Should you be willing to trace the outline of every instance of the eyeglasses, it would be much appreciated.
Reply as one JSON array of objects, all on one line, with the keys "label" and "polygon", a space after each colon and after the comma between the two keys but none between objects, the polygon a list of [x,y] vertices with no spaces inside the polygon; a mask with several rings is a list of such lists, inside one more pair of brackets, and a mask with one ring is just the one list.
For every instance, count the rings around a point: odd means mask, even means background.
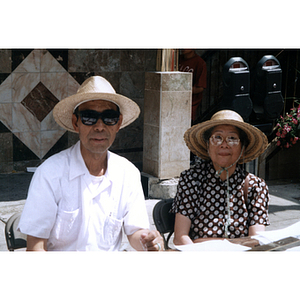
[{"label": "eyeglasses", "polygon": [[84,125],[89,126],[95,125],[99,119],[100,117],[101,119],[105,125],[112,126],[117,124],[119,120],[120,114],[120,112],[112,109],[109,109],[102,112],[98,112],[93,110],[88,110],[78,111],[78,115],[79,115],[81,120]]},{"label": "eyeglasses", "polygon": [[[210,141],[212,145],[217,146],[221,145],[223,143],[224,139],[221,135],[213,135],[210,137]],[[227,136],[225,139],[227,145],[231,147],[239,145],[240,139],[233,136]]]}]

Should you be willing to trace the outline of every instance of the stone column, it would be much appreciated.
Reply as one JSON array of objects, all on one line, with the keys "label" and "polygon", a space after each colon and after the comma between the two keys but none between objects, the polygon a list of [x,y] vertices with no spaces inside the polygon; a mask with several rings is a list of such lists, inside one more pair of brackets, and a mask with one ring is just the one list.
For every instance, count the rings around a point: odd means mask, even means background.
[{"label": "stone column", "polygon": [[144,118],[143,155],[143,172],[152,176],[160,180],[170,179],[179,176],[182,171],[190,167],[190,152],[183,139],[184,132],[191,126],[191,110],[192,88],[192,73],[176,72],[150,72],[145,74]]}]

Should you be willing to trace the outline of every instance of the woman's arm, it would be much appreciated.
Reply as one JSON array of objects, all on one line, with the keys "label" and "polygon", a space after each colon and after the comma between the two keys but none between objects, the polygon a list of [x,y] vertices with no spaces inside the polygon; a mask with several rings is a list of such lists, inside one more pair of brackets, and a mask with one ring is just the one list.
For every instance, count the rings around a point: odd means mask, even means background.
[{"label": "woman's arm", "polygon": [[[258,234],[258,232],[263,231],[265,231],[265,225],[257,224],[250,226],[248,232],[248,236],[253,236]],[[200,238],[195,240],[194,239],[194,243],[202,242],[206,241],[215,240],[222,240],[226,238]],[[244,238],[236,238],[236,240],[241,240]],[[230,241],[234,240],[235,239],[230,239]]]},{"label": "woman's arm", "polygon": [[[255,176],[253,174],[249,174],[247,177],[251,176],[251,179],[255,181],[254,185],[251,189],[252,194],[252,198],[250,199],[251,205],[247,207],[248,213],[250,215],[252,211],[253,217],[248,221],[253,224],[254,219],[256,224],[249,226],[248,232],[248,236],[252,236],[256,235],[261,231],[265,231],[265,227],[269,224],[268,214],[269,202],[269,194],[268,187],[263,179]],[[255,207],[255,211],[253,211],[252,207]],[[246,180],[245,183],[246,185]]]},{"label": "woman's arm", "polygon": [[248,232],[248,236],[253,236],[258,234],[258,232],[263,231],[265,231],[265,225],[257,224],[250,226]]},{"label": "woman's arm", "polygon": [[204,241],[217,240],[222,240],[225,238],[199,238],[192,241],[190,237],[189,238],[189,233],[191,225],[191,220],[187,217],[179,213],[178,212],[175,216],[174,234],[174,238],[173,243],[176,245],[184,245],[188,244],[204,242]]},{"label": "woman's arm", "polygon": [[191,244],[194,242],[190,239],[189,234],[189,233],[191,225],[191,220],[187,217],[179,213],[176,213],[175,218],[174,232],[174,236],[173,243],[176,245],[182,245]]},{"label": "woman's arm", "polygon": [[[243,238],[241,238],[229,239],[230,242],[234,242],[239,244],[251,247],[257,244],[257,241],[253,240],[250,240],[250,241],[245,237]],[[259,231],[265,231],[265,225],[257,224],[256,224],[249,227],[248,236],[252,236],[257,235]],[[196,239],[192,242],[197,243],[206,241],[217,240],[223,240],[226,238],[200,238]],[[245,243],[244,241],[245,239]]]},{"label": "woman's arm", "polygon": [[[174,234],[174,238],[173,243],[176,245],[183,245],[187,244],[196,243],[213,240],[224,240],[224,238],[199,238],[192,241],[189,236],[189,233],[191,225],[191,220],[187,217],[179,213],[176,213],[175,217]],[[266,226],[258,224],[256,224],[249,227],[249,231],[248,235],[251,236],[255,235],[260,231],[264,231]],[[235,239],[238,240],[240,239]]]}]

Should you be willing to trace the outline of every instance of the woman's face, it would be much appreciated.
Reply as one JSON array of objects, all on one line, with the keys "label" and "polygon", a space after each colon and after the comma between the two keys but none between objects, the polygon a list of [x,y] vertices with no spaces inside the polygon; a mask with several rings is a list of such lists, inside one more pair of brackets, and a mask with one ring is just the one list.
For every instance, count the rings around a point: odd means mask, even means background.
[{"label": "woman's face", "polygon": [[240,142],[236,145],[229,146],[226,141],[227,137],[235,138],[239,139],[239,133],[236,127],[229,125],[219,125],[214,128],[212,132],[211,136],[214,135],[218,138],[222,137],[223,141],[220,145],[213,145],[209,140],[209,144],[208,148],[210,157],[216,170],[218,170],[222,167],[228,167],[235,162],[238,158],[241,152],[241,144]]}]

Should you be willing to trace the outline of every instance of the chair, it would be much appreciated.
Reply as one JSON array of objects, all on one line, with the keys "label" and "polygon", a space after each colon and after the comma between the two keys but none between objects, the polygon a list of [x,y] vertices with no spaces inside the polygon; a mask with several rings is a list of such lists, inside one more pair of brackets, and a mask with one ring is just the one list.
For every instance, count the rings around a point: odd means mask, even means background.
[{"label": "chair", "polygon": [[[156,203],[156,204],[153,209],[153,218],[155,226],[162,236],[164,240],[164,245],[165,249],[171,249],[168,244],[171,237],[174,231],[175,215],[175,214],[169,212],[172,206],[173,199],[169,199],[165,200],[162,200]],[[168,234],[166,239],[165,234]]]},{"label": "chair", "polygon": [[26,248],[27,244],[27,235],[24,234],[18,231],[17,230],[18,225],[21,215],[21,213],[16,213],[10,217],[7,222],[5,226],[5,235],[6,239],[7,247],[9,251],[14,251],[15,249]]}]

